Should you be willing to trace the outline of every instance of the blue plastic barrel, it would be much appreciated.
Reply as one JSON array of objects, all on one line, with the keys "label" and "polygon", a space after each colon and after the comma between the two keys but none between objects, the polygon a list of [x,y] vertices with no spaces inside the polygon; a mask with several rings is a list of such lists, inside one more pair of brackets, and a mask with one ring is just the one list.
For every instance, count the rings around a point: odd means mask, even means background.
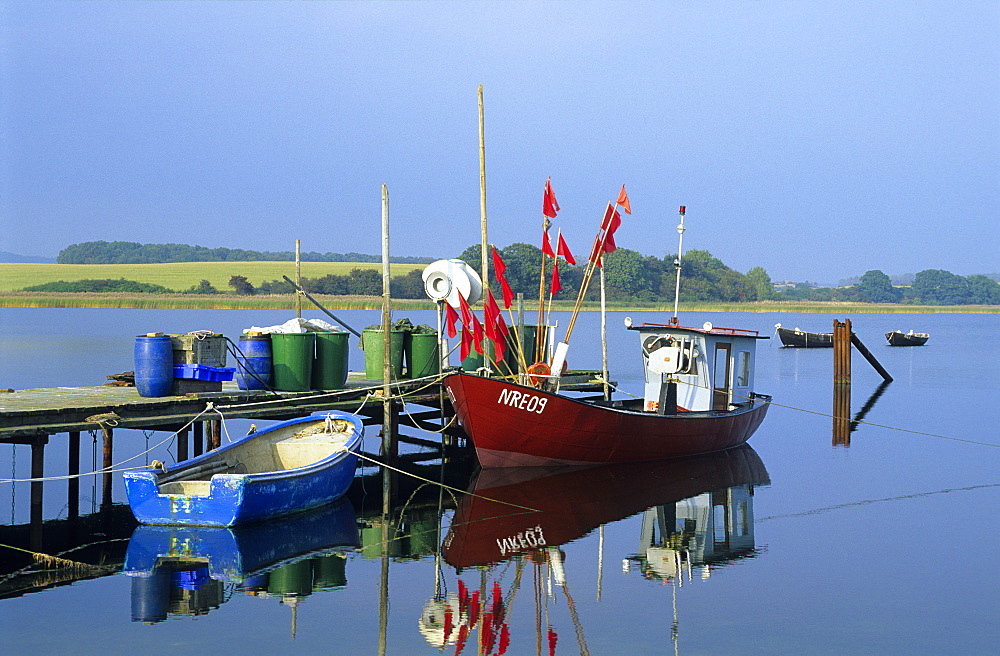
[{"label": "blue plastic barrel", "polygon": [[235,377],[239,389],[246,390],[257,390],[270,389],[272,385],[272,352],[270,335],[244,335],[240,337],[238,344],[239,352],[236,356],[237,364]]},{"label": "blue plastic barrel", "polygon": [[158,397],[170,395],[173,380],[173,353],[171,337],[166,335],[154,336],[145,335],[136,337],[134,352],[134,364],[135,384],[140,396],[147,397]]},{"label": "blue plastic barrel", "polygon": [[131,616],[133,622],[153,623],[167,620],[171,593],[170,587],[171,579],[170,571],[165,567],[159,566],[154,568],[148,577],[131,577]]}]

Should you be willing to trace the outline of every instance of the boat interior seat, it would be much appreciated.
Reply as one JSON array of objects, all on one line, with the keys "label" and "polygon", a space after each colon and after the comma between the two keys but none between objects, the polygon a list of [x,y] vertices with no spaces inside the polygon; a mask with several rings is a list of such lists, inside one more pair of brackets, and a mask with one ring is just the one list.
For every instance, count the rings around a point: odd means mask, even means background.
[{"label": "boat interior seat", "polygon": [[207,480],[188,480],[186,481],[178,481],[161,484],[159,492],[162,494],[178,494],[190,496],[210,496],[211,481]]},{"label": "boat interior seat", "polygon": [[342,434],[315,434],[296,438],[290,438],[277,442],[273,446],[277,468],[284,469],[306,466],[334,454],[347,440],[347,436]]}]

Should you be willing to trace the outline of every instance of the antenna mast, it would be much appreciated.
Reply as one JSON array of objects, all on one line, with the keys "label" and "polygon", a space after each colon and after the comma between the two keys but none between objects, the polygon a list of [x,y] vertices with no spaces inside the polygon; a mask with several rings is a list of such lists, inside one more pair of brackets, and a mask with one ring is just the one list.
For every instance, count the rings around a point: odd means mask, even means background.
[{"label": "antenna mast", "polygon": [[680,224],[676,227],[679,234],[679,243],[677,256],[674,261],[674,265],[676,272],[675,299],[674,306],[674,311],[671,323],[675,325],[679,325],[678,313],[680,284],[681,278],[681,261],[683,249],[683,235],[685,230],[684,221],[686,210],[686,206],[679,206]]}]

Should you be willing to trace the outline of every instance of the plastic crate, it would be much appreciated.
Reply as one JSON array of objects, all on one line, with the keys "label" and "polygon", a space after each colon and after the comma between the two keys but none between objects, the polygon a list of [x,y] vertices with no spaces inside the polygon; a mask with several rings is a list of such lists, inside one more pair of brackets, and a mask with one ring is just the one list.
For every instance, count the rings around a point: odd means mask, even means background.
[{"label": "plastic crate", "polygon": [[184,364],[180,365],[174,365],[174,379],[190,379],[215,382],[216,381],[229,381],[233,380],[235,373],[235,368],[219,367],[214,367],[196,364]]},{"label": "plastic crate", "polygon": [[214,367],[226,367],[226,341],[224,335],[209,335],[200,338],[193,334],[175,334],[171,336],[173,355],[173,361],[174,365],[189,364],[204,365]]}]

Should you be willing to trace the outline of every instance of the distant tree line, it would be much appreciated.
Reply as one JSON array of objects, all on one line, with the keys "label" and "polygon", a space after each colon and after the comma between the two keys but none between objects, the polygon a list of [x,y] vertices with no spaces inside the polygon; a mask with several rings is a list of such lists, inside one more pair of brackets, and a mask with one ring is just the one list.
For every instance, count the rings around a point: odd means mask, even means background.
[{"label": "distant tree line", "polygon": [[[220,248],[210,248],[180,244],[147,244],[119,241],[93,241],[70,245],[60,252],[56,261],[61,264],[133,264],[232,261],[295,261],[294,251],[267,252],[240,249]],[[355,262],[364,263],[381,262],[381,256],[367,255],[353,252],[347,253],[328,253],[304,252],[299,255],[302,262]],[[421,257],[390,257],[392,263],[410,264],[431,263],[435,258]]]},{"label": "distant tree line", "polygon": [[[763,267],[753,267],[745,275],[732,269],[706,251],[697,249],[686,252],[681,260],[680,302],[830,301],[938,305],[1000,305],[1000,283],[986,275],[960,276],[941,269],[928,269],[915,274],[911,285],[897,285],[881,270],[869,270],[850,286],[819,287],[810,283],[799,283],[777,290]],[[604,257],[605,296],[613,302],[672,303],[676,284],[676,255],[646,256],[629,249],[620,248]],[[517,243],[498,249],[506,267],[505,277],[514,291],[528,300],[538,300],[541,250],[531,244]],[[336,296],[378,296],[382,294],[382,273],[374,268],[355,268],[345,275],[331,274],[302,280],[303,286],[309,293]],[[122,279],[51,283],[24,288],[28,291],[171,293],[167,288]],[[217,290],[207,279],[181,293],[213,294],[225,291],[242,295],[267,294],[293,294],[295,288],[285,280],[269,280],[255,285],[245,276],[236,274],[229,279],[230,290]],[[575,267],[559,258],[560,289],[554,297],[560,300],[575,300],[585,272],[585,257]],[[420,269],[390,280],[391,296],[402,299],[426,299]],[[478,270],[481,259],[481,247],[477,244],[469,247],[458,256]],[[287,254],[213,249],[221,252],[254,254],[247,259],[264,260]],[[588,292],[587,300],[598,300],[600,292],[596,277]],[[552,260],[546,258],[545,293],[550,291]],[[499,300],[500,290],[495,272],[490,271],[490,285]],[[64,249],[59,261],[72,248],[96,244],[128,244],[124,242],[91,242]],[[431,262],[432,258],[396,258],[401,263]],[[157,247],[198,248],[166,244]],[[358,256],[372,262],[374,256]],[[347,256],[328,254],[342,259]]]},{"label": "distant tree line", "polygon": [[816,287],[807,283],[779,291],[778,298],[786,300],[866,302],[879,303],[897,303],[927,305],[1000,305],[1000,283],[986,275],[972,275],[965,277],[941,269],[929,269],[914,274],[912,284],[908,286],[893,285],[891,278],[880,270],[870,270],[859,278],[857,284],[844,287]]}]

